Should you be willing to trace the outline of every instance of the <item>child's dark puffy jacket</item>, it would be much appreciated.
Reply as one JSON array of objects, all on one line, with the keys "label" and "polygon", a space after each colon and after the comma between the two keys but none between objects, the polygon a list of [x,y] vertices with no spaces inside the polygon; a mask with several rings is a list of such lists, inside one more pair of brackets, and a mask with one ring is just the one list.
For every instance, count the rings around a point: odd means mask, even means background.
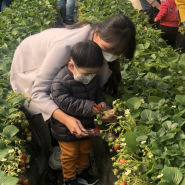
[{"label": "child's dark puffy jacket", "polygon": [[[90,81],[90,83],[85,85],[81,83],[74,80],[73,75],[69,70],[67,66],[64,66],[60,71],[57,76],[53,80],[51,88],[51,92],[53,99],[60,109],[67,114],[72,116],[80,120],[84,128],[93,128],[95,127],[93,119],[95,118],[91,117],[92,109],[94,105],[94,103],[98,104],[101,102],[105,102],[105,100],[103,96],[101,88],[96,84],[98,84],[96,76]],[[52,120],[51,128],[51,132],[52,134],[57,140],[69,142],[70,141],[75,141],[80,140],[70,133],[70,132],[67,127],[63,124],[56,120]]]},{"label": "child's dark puffy jacket", "polygon": [[161,2],[161,4],[160,11],[156,17],[156,21],[160,21],[160,24],[165,26],[174,27],[178,27],[179,22],[178,19],[177,7],[175,3],[175,0],[165,0]]}]

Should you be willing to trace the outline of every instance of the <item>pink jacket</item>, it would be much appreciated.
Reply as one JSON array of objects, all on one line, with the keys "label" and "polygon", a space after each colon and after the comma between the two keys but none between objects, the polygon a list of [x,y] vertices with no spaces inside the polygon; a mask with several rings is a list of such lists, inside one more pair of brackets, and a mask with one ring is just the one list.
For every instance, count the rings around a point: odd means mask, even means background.
[{"label": "pink jacket", "polygon": [[160,24],[165,26],[174,27],[178,27],[179,23],[178,19],[177,8],[175,2],[175,0],[164,0],[163,2],[162,0],[160,11],[156,17],[156,21],[160,21]]}]

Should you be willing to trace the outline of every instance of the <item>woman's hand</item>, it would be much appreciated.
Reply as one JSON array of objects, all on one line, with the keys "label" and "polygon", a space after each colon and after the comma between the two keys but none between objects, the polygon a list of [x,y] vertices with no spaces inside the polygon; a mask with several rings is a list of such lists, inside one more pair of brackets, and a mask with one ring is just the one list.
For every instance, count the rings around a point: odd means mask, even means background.
[{"label": "woman's hand", "polygon": [[103,107],[103,110],[106,111],[108,110],[107,106],[105,102],[102,102],[98,104],[100,107]]},{"label": "woman's hand", "polygon": [[[104,115],[105,114],[102,118],[103,123],[104,122],[113,123],[117,122],[117,117],[113,115],[117,115],[117,111],[114,109],[110,109],[106,111],[104,111]],[[107,115],[110,114],[112,115]],[[106,114],[107,113],[109,114]]]},{"label": "woman's hand", "polygon": [[70,130],[71,134],[75,135],[77,138],[88,137],[88,134],[85,134],[86,131],[79,120],[73,117],[69,116],[62,111],[63,110],[57,109],[53,112],[53,118],[59,121],[67,126],[68,129]]}]

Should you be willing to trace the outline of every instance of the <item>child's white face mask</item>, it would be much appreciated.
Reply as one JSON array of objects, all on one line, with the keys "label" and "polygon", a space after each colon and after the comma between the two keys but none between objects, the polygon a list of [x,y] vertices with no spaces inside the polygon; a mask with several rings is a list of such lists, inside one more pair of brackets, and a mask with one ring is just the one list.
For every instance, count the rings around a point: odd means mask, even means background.
[{"label": "child's white face mask", "polygon": [[81,75],[78,71],[73,62],[73,65],[77,73],[76,77],[75,75],[73,75],[75,80],[84,84],[88,84],[94,77],[96,74],[91,74],[84,76]]},{"label": "child's white face mask", "polygon": [[[119,56],[111,54],[102,50],[103,55],[104,59],[108,62],[111,62],[117,59]],[[99,36],[99,40],[100,42],[100,38]]]}]

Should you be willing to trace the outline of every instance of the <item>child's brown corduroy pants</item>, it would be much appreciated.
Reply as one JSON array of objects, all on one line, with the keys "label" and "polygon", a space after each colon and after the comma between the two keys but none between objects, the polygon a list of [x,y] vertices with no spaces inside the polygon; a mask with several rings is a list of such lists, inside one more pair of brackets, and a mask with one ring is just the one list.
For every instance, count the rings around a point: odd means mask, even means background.
[{"label": "child's brown corduroy pants", "polygon": [[63,171],[63,175],[65,179],[69,179],[75,176],[76,176],[76,169],[83,169],[87,168],[88,164],[88,160],[89,154],[92,148],[92,143],[91,139],[86,139],[88,140],[83,140],[71,142],[58,141],[61,149],[62,153],[60,157],[61,159]]}]

